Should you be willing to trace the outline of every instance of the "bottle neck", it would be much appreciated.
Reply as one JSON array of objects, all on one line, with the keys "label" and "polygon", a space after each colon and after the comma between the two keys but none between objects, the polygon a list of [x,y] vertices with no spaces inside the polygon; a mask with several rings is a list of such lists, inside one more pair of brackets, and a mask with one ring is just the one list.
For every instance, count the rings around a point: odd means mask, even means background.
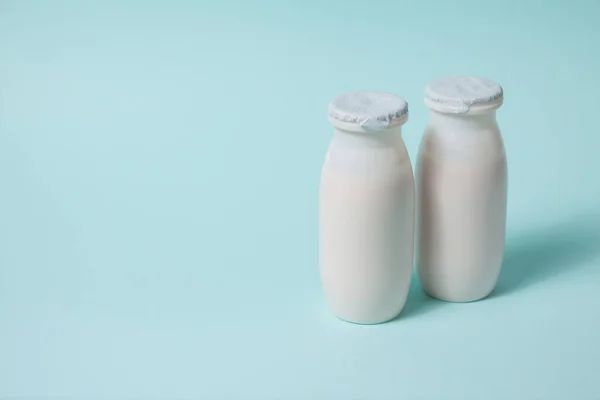
[{"label": "bottle neck", "polygon": [[334,138],[338,143],[348,147],[387,147],[396,145],[400,141],[402,141],[401,132],[402,125],[399,125],[388,129],[374,132],[358,132],[346,130],[336,127],[334,127]]},{"label": "bottle neck", "polygon": [[474,114],[464,113],[466,114],[456,114],[442,113],[437,111],[431,110],[430,119],[430,124],[437,126],[442,126],[446,129],[453,130],[459,130],[463,132],[476,131],[484,130],[496,125],[496,110],[491,110],[487,112]]},{"label": "bottle neck", "polygon": [[334,126],[334,133],[333,138],[328,149],[324,168],[330,171],[351,176],[355,178],[359,177],[372,179],[386,178],[404,173],[411,168],[408,154],[401,135],[401,125],[373,132],[362,132],[354,130],[349,130]]}]

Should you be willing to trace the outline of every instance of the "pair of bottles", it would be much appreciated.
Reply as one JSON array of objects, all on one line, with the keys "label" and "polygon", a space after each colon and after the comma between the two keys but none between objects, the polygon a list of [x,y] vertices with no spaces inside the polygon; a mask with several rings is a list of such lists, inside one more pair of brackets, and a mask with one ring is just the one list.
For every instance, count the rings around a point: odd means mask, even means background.
[{"label": "pair of bottles", "polygon": [[417,269],[423,289],[433,297],[450,302],[470,302],[486,297],[495,287],[502,263],[505,241],[507,190],[507,171],[504,145],[496,120],[496,111],[503,102],[503,88],[490,80],[471,77],[449,77],[432,81],[425,89],[425,103],[432,112],[419,149],[415,179],[407,151],[400,132],[408,117],[408,105],[402,98],[388,93],[370,92],[349,93],[332,100],[327,115],[335,130],[322,170],[319,212],[319,249],[321,280],[328,305],[339,318],[353,323],[374,324],[388,321],[399,315],[407,298],[413,271],[413,256],[416,248]]}]

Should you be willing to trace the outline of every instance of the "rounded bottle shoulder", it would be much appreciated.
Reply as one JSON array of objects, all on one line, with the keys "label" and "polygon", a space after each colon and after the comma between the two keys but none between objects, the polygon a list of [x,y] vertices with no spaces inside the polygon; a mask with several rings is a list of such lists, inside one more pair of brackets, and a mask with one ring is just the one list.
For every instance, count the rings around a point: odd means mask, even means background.
[{"label": "rounded bottle shoulder", "polygon": [[501,132],[497,124],[493,124],[477,129],[462,129],[459,127],[446,127],[431,123],[426,126],[422,140],[419,149],[419,157],[427,156],[439,158],[448,157],[461,157],[465,159],[475,159],[485,161],[493,161],[505,157],[505,150]]},{"label": "rounded bottle shoulder", "polygon": [[326,154],[323,170],[330,171],[351,177],[387,178],[393,176],[412,175],[412,167],[408,153],[403,143],[399,143],[394,146],[357,148],[338,146],[333,141]]}]

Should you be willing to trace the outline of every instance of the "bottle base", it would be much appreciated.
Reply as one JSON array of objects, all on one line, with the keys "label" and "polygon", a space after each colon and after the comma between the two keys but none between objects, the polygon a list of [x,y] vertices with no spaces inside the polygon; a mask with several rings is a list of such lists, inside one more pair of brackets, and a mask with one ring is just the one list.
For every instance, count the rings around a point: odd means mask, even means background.
[{"label": "bottle base", "polygon": [[339,316],[335,315],[335,316],[338,320],[356,325],[366,325],[364,326],[378,325],[386,323],[391,321],[397,318],[400,314],[398,314],[390,318],[369,320],[352,319]]},{"label": "bottle base", "polygon": [[459,294],[437,293],[433,291],[423,288],[424,292],[429,296],[438,300],[451,303],[470,303],[479,301],[484,299],[490,296],[493,291],[493,289],[483,294],[469,295]]},{"label": "bottle base", "polygon": [[357,325],[377,325],[386,323],[396,319],[401,315],[404,309],[404,304],[396,311],[392,313],[388,312],[372,313],[367,314],[365,313],[352,313],[336,312],[333,308],[329,307],[331,314],[341,321]]}]

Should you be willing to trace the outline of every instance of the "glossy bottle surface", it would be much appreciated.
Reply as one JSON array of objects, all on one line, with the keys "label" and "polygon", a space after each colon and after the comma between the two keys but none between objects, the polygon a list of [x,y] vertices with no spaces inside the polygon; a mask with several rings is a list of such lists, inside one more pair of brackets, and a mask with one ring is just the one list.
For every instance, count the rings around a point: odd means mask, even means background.
[{"label": "glossy bottle surface", "polygon": [[419,150],[416,172],[418,207],[418,245],[417,264],[421,283],[425,291],[434,297],[451,302],[470,302],[486,297],[495,287],[500,271],[504,254],[507,200],[507,166],[504,146],[494,110],[487,110],[480,113],[445,113],[433,111]]},{"label": "glossy bottle surface", "polygon": [[331,144],[322,171],[320,197],[320,258],[321,278],[329,306],[338,317],[348,321],[367,324],[383,322],[392,319],[400,313],[406,299],[412,273],[413,258],[414,202],[414,183],[411,165],[398,128],[393,132],[379,133],[377,138],[348,139],[343,136],[354,134],[337,131]]}]

